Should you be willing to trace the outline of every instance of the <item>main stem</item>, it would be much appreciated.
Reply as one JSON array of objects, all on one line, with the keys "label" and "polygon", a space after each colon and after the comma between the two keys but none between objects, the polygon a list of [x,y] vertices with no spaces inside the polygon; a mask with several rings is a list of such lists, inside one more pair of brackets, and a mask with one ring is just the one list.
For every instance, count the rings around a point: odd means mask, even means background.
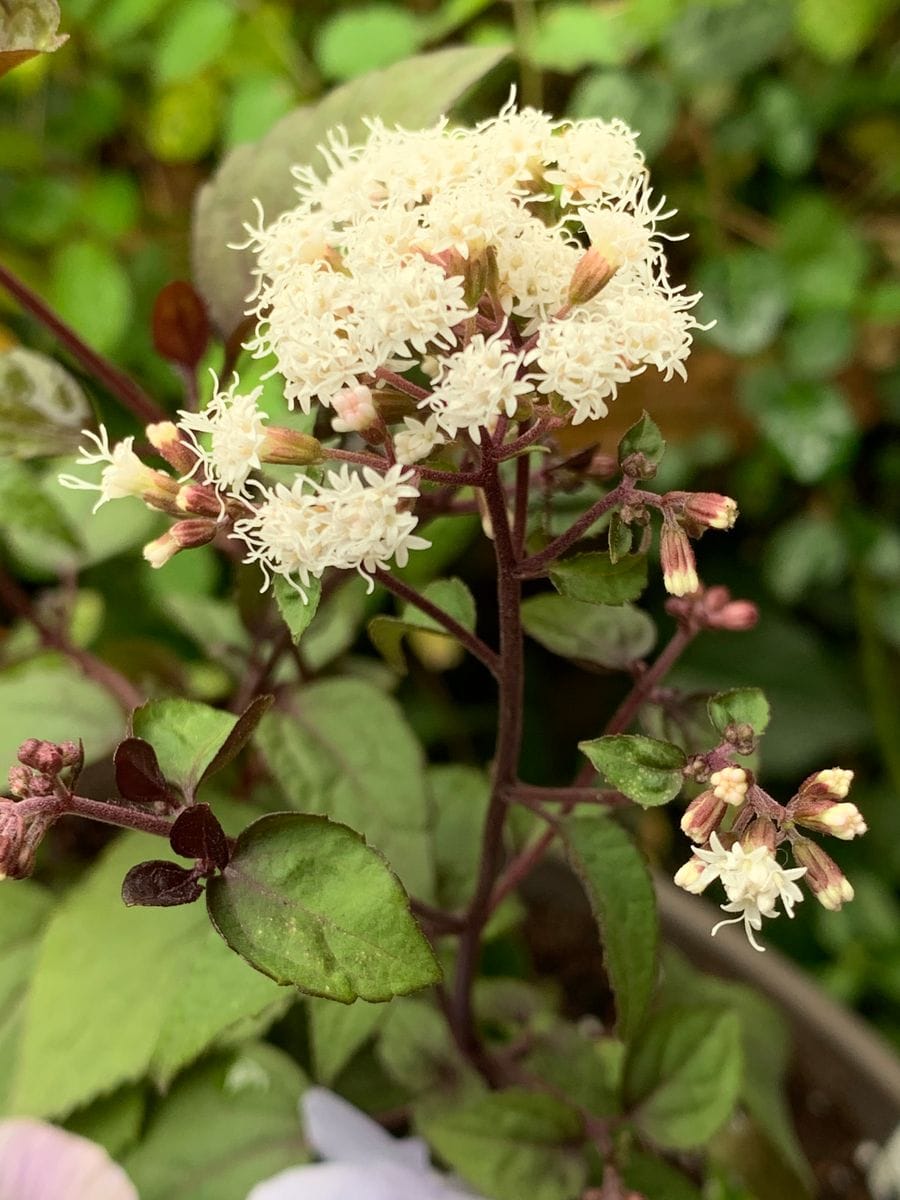
[{"label": "main stem", "polygon": [[488,436],[482,440],[483,463],[485,470],[484,492],[492,524],[496,557],[500,646],[498,728],[491,782],[491,795],[483,833],[481,858],[475,890],[465,918],[465,927],[460,938],[455,987],[452,1003],[453,1031],[462,1049],[491,1082],[495,1073],[478,1034],[472,1008],[472,988],[480,954],[482,935],[491,912],[491,896],[502,862],[504,825],[507,811],[506,795],[517,779],[522,733],[524,677],[521,613],[521,585],[516,576],[516,556],[507,510],[504,490],[493,447]]}]

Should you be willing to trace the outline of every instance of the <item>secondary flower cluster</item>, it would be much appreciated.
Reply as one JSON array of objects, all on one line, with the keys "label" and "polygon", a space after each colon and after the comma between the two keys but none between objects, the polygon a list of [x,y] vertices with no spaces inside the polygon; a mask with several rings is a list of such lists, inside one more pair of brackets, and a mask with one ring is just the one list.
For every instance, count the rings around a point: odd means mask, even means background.
[{"label": "secondary flower cluster", "polygon": [[[209,542],[223,530],[244,543],[246,560],[260,563],[265,580],[282,575],[301,591],[331,566],[369,575],[428,543],[414,534],[419,481],[430,473],[421,463],[438,449],[451,469],[466,466],[483,436],[492,437],[498,453],[526,421],[534,431],[603,417],[619,386],[652,365],[667,379],[685,373],[697,299],[669,282],[660,224],[673,213],[652,196],[635,134],[620,121],[563,121],[511,104],[473,129],[451,128],[445,118],[424,131],[410,132],[370,121],[366,141],[352,145],[338,128],[321,148],[326,170],[296,167],[298,205],[267,225],[261,211],[247,243],[257,256],[256,286],[249,311],[257,323],[247,348],[283,380],[286,404],[330,421],[333,435],[358,435],[374,452],[325,445],[309,434],[271,425],[260,404],[262,388],[242,389],[237,377],[202,410],[148,428],[150,443],[178,474],[155,470],[140,460],[131,437],[111,448],[105,429],[81,452],[80,464],[103,467],[99,484],[65,475],[64,485],[99,490],[99,503],[131,494],[180,520],[144,553],[158,567],[179,550]],[[716,511],[689,513],[703,498],[686,499],[684,514],[667,518],[662,534],[668,590],[680,595],[698,586],[687,536],[734,523],[733,501],[708,496]],[[268,463],[298,467],[294,481],[276,483],[264,477]],[[346,460],[324,476],[317,465],[330,457]]]},{"label": "secondary flower cluster", "polygon": [[[777,917],[779,901],[788,917],[793,915],[793,905],[804,898],[795,880],[802,878],[824,908],[835,911],[854,896],[853,888],[838,866],[821,847],[798,831],[803,828],[849,840],[866,832],[866,824],[856,805],[846,800],[854,773],[840,768],[826,769],[808,777],[786,807],[765,794],[746,769],[729,764],[709,775],[709,787],[691,802],[682,817],[681,828],[694,844],[692,858],[675,874],[675,884],[698,895],[717,879],[721,881],[727,898],[722,911],[737,914],[713,927],[713,934],[724,925],[742,922],[752,947],[761,950],[753,935],[761,929],[763,917]],[[796,866],[783,866],[775,852],[789,846]]]}]

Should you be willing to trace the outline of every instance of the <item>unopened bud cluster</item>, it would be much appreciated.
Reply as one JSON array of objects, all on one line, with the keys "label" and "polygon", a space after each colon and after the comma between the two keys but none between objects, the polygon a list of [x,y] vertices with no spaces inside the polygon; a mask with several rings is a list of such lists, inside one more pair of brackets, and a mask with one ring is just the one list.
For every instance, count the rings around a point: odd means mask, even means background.
[{"label": "unopened bud cluster", "polygon": [[[32,873],[36,851],[44,834],[55,818],[55,814],[39,802],[55,796],[60,786],[70,786],[78,776],[83,762],[83,751],[81,745],[69,740],[58,744],[33,738],[25,741],[19,748],[17,763],[10,768],[8,776],[8,790],[14,800],[0,799],[0,878],[24,878]],[[37,801],[36,806],[23,802]]]},{"label": "unopened bud cluster", "polygon": [[[724,924],[742,922],[751,945],[761,950],[754,937],[764,918],[778,916],[778,902],[790,917],[795,903],[804,898],[795,880],[801,879],[825,909],[836,910],[853,898],[853,888],[836,863],[820,846],[798,831],[804,829],[848,840],[866,832],[866,824],[856,805],[846,800],[854,773],[840,768],[827,769],[808,777],[786,807],[780,805],[759,788],[750,772],[732,763],[705,774],[700,756],[691,763],[690,777],[707,779],[708,787],[689,804],[681,820],[681,828],[693,844],[693,855],[675,874],[675,884],[696,895],[719,878],[728,897],[722,911],[737,914],[713,928],[713,934]],[[778,856],[791,851],[795,866],[785,868]],[[741,733],[740,727],[729,727],[729,733]]]},{"label": "unopened bud cluster", "polygon": [[696,558],[690,539],[697,539],[709,529],[727,530],[732,528],[738,516],[737,503],[729,497],[713,493],[670,492],[666,496],[660,539],[660,557],[666,590],[676,598],[695,594],[700,586],[696,568]]}]

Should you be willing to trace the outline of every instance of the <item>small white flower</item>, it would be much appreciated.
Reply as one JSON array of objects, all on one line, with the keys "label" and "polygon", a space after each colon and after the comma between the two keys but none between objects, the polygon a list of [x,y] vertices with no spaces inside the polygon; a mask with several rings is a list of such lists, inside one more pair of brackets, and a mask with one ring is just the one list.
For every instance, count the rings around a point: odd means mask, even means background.
[{"label": "small white flower", "polygon": [[644,155],[637,149],[636,135],[623,121],[616,119],[610,122],[599,119],[577,121],[557,135],[555,148],[557,167],[544,172],[544,181],[561,189],[562,205],[581,202],[591,203],[605,196],[620,194],[626,191],[644,170]]},{"label": "small white flower", "polygon": [[418,1138],[397,1139],[392,1137],[376,1123],[338,1096],[322,1088],[310,1088],[301,1101],[306,1138],[312,1148],[325,1162],[291,1168],[254,1188],[246,1200],[479,1200],[468,1190],[431,1168],[426,1144]]},{"label": "small white flower", "polygon": [[[204,463],[209,483],[238,497],[246,495],[246,483],[252,471],[260,469],[266,438],[265,423],[268,415],[259,409],[258,401],[264,389],[257,387],[245,395],[238,392],[240,381],[236,375],[227,390],[221,391],[214,374],[216,388],[212,400],[198,413],[179,411],[179,425],[189,436],[199,460]],[[210,448],[206,450],[197,437],[198,432],[210,435]]]},{"label": "small white flower", "polygon": [[486,339],[483,334],[476,334],[459,353],[443,358],[434,393],[420,403],[420,407],[430,407],[436,413],[439,426],[452,438],[463,428],[475,438],[481,428],[493,428],[502,413],[512,418],[518,408],[520,397],[533,391],[533,385],[529,378],[518,378],[524,357],[509,349],[501,333]]},{"label": "small white flower", "polygon": [[626,382],[643,369],[630,367],[624,362],[614,331],[609,322],[598,319],[586,306],[565,319],[550,322],[542,327],[536,346],[526,360],[539,368],[536,386],[539,392],[558,395],[574,409],[573,424],[606,416],[608,411],[607,401],[616,399],[619,384]]},{"label": "small white flower", "polygon": [[332,427],[338,432],[359,432],[370,428],[377,420],[378,414],[373,402],[371,389],[363,384],[354,388],[342,389],[331,398],[331,406],[336,414],[332,419]]},{"label": "small white flower", "polygon": [[867,823],[857,806],[851,802],[842,802],[835,804],[823,812],[820,819],[825,831],[842,840],[851,840],[866,833],[868,829]]},{"label": "small white flower", "polygon": [[793,905],[804,898],[795,881],[806,873],[807,867],[784,868],[779,864],[773,852],[767,846],[759,846],[747,853],[739,843],[726,851],[715,831],[710,838],[710,848],[706,850],[695,847],[693,853],[706,867],[688,890],[699,893],[715,880],[720,878],[729,901],[719,907],[725,912],[738,914],[731,919],[719,922],[712,930],[713,935],[726,925],[742,922],[749,941],[755,950],[764,950],[754,939],[753,932],[761,929],[763,918],[778,916],[777,904],[780,900],[788,917],[793,917]]},{"label": "small white flower", "polygon": [[815,777],[815,782],[822,786],[836,799],[842,800],[847,797],[854,777],[854,771],[840,768],[831,768],[820,771]]},{"label": "small white flower", "polygon": [[402,464],[412,464],[428,457],[435,447],[444,443],[445,439],[438,426],[439,417],[435,413],[424,422],[408,417],[404,419],[404,428],[393,435],[394,450],[397,461]]},{"label": "small white flower", "polygon": [[81,446],[76,462],[80,465],[92,466],[102,463],[107,464],[102,471],[99,483],[94,483],[73,475],[59,475],[59,484],[73,490],[99,491],[100,496],[93,508],[93,513],[110,500],[133,496],[144,497],[157,494],[164,485],[165,476],[146,465],[133,450],[134,438],[130,436],[110,448],[108,432],[102,424],[98,433],[82,429],[82,433],[96,448]]}]

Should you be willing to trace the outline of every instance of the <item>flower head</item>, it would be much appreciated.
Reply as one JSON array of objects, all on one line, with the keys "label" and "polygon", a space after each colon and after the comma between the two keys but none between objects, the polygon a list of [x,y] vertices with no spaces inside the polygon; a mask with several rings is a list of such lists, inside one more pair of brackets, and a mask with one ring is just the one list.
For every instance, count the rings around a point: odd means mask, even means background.
[{"label": "flower head", "polygon": [[92,466],[105,463],[99,482],[91,482],[74,475],[59,475],[59,481],[62,486],[75,490],[97,491],[101,494],[94,507],[94,512],[111,500],[132,496],[139,497],[155,507],[167,509],[173,506],[179,484],[166,474],[148,467],[134,452],[134,437],[127,437],[111,448],[107,429],[101,424],[98,434],[88,430],[81,431],[90,444],[81,447],[76,461],[80,465]]},{"label": "flower head", "polygon": [[[198,413],[180,411],[180,426],[191,438],[199,461],[204,464],[208,478],[213,485],[233,495],[245,495],[247,480],[252,471],[260,469],[266,438],[265,422],[269,418],[257,406],[263,387],[257,387],[245,395],[239,392],[239,380],[236,375],[230,386],[224,392],[218,388],[209,404]],[[210,448],[205,450],[195,436],[199,433],[210,434]]]}]

